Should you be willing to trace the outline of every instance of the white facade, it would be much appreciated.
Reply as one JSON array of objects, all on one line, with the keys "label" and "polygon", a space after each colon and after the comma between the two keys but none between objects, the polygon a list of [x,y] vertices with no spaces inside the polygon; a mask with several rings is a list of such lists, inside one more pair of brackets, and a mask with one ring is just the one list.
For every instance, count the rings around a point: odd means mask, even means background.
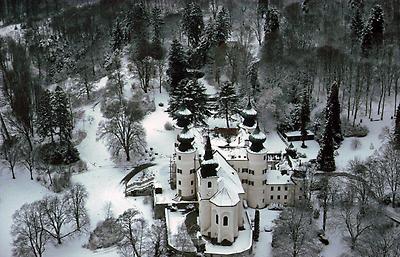
[{"label": "white facade", "polygon": [[183,152],[176,148],[175,147],[176,161],[176,182],[177,192],[179,196],[183,199],[194,199],[196,196],[196,149],[191,149],[187,151]]}]

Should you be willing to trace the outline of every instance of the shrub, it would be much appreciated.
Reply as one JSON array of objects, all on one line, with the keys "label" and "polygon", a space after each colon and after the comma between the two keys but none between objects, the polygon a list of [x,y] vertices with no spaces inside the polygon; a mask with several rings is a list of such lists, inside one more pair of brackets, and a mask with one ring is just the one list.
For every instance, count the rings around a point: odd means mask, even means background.
[{"label": "shrub", "polygon": [[356,150],[360,148],[361,144],[361,141],[359,139],[355,138],[354,138],[351,143],[351,148],[352,150]]},{"label": "shrub", "polygon": [[102,248],[106,248],[115,245],[123,239],[120,228],[114,218],[109,218],[99,223],[95,229],[90,235],[88,244],[84,246],[88,248],[94,250]]},{"label": "shrub", "polygon": [[164,124],[164,129],[168,131],[169,131],[173,130],[173,126],[171,122],[170,123],[169,121]]},{"label": "shrub", "polygon": [[42,160],[46,163],[53,165],[65,165],[73,163],[79,161],[79,153],[77,149],[73,146],[71,145],[67,145],[56,143],[49,143],[41,146],[39,150],[39,155],[41,159]]},{"label": "shrub", "polygon": [[369,132],[368,128],[364,126],[360,125],[357,125],[353,127],[348,121],[344,119],[344,120],[342,123],[342,129],[344,137],[366,137]]},{"label": "shrub", "polygon": [[71,185],[71,173],[67,171],[65,172],[55,174],[52,178],[53,183],[52,186],[54,188],[52,188],[54,192],[59,193],[64,190],[70,187]]}]

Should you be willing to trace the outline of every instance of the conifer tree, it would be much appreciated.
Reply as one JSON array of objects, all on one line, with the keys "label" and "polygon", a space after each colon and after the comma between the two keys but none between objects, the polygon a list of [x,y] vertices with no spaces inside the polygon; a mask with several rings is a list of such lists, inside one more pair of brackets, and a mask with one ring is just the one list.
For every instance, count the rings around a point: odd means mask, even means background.
[{"label": "conifer tree", "polygon": [[216,115],[216,117],[222,117],[226,119],[227,128],[229,128],[229,121],[232,115],[236,113],[239,108],[238,103],[238,97],[236,94],[235,88],[232,82],[227,81],[223,83],[222,84],[221,89],[219,93],[218,102],[218,109]]},{"label": "conifer tree", "polygon": [[[334,152],[334,144],[332,128],[329,117],[326,122],[326,124],[320,144],[320,150],[317,157],[318,170],[319,170],[327,172],[335,171],[336,167],[335,165]],[[331,114],[331,111],[329,107],[327,108],[328,118]]]},{"label": "conifer tree", "polygon": [[227,10],[223,7],[218,13],[216,20],[215,27],[215,32],[214,39],[215,41],[219,46],[225,43],[228,39],[231,33],[231,27],[230,16]]},{"label": "conifer tree", "polygon": [[58,85],[55,90],[54,95],[52,101],[52,105],[54,110],[54,114],[53,118],[56,124],[57,130],[59,137],[59,143],[65,143],[70,144],[72,135],[73,126],[72,115],[70,109],[69,101],[67,96],[63,89]]},{"label": "conifer tree", "polygon": [[362,43],[362,51],[364,56],[368,56],[371,49],[375,48],[378,50],[381,45],[383,44],[384,22],[383,10],[381,6],[377,4],[372,8],[370,17],[365,27],[364,32]]},{"label": "conifer tree", "polygon": [[351,35],[353,44],[357,44],[362,41],[363,35],[364,25],[360,8],[357,8],[354,12],[352,19],[351,26]]},{"label": "conifer tree", "polygon": [[164,50],[162,46],[162,27],[164,23],[164,22],[161,16],[161,10],[156,7],[152,9],[151,21],[153,32],[151,52],[151,56],[156,60],[162,60],[164,57]]},{"label": "conifer tree", "polygon": [[258,209],[256,210],[255,210],[254,227],[253,237],[254,241],[256,241],[257,242],[259,238],[260,230],[260,214]]},{"label": "conifer tree", "polygon": [[[330,92],[329,98],[328,98],[326,118],[330,124],[332,130],[334,142],[337,144],[340,144],[342,140],[343,142],[343,137],[341,127],[341,119],[340,117],[341,111],[339,99],[339,86],[337,82],[334,82],[331,87]],[[328,113],[328,109],[329,109],[331,113]]]},{"label": "conifer tree", "polygon": [[265,25],[264,29],[265,33],[265,39],[271,39],[275,37],[277,36],[275,36],[279,31],[279,26],[280,28],[279,21],[279,12],[277,9],[273,8],[269,9],[265,18]]},{"label": "conifer tree", "polygon": [[249,69],[247,73],[248,80],[251,87],[251,90],[253,97],[259,92],[260,92],[260,85],[258,79],[258,62],[255,62],[251,64]]},{"label": "conifer tree", "polygon": [[185,53],[181,44],[177,39],[174,39],[169,53],[169,58],[167,74],[168,74],[169,78],[170,85],[172,90],[179,84],[181,80],[185,78],[187,75],[187,62]]},{"label": "conifer tree", "polygon": [[171,96],[168,111],[172,117],[181,106],[185,107],[192,112],[193,115],[192,119],[194,124],[204,124],[206,118],[211,116],[211,114],[207,96],[205,92],[206,90],[204,86],[196,80],[185,79],[180,82],[178,86],[174,90]]},{"label": "conifer tree", "polygon": [[112,51],[118,50],[122,50],[122,49],[124,42],[124,35],[121,27],[121,23],[119,19],[117,18],[112,31],[111,47]]},{"label": "conifer tree", "polygon": [[39,136],[43,139],[47,138],[49,136],[51,137],[51,141],[54,142],[54,120],[52,102],[52,95],[50,91],[46,89],[46,90],[43,91],[39,100],[39,103],[36,110],[37,117],[36,122],[37,132]]},{"label": "conifer tree", "polygon": [[202,11],[199,5],[195,2],[191,2],[185,7],[183,15],[182,24],[182,25],[184,33],[187,35],[189,44],[194,48],[197,47],[200,41],[200,38],[203,32],[204,26],[203,16]]},{"label": "conifer tree", "polygon": [[300,118],[300,126],[302,142],[302,148],[306,148],[305,140],[306,140],[308,134],[307,129],[308,124],[310,121],[310,111],[309,96],[306,88],[303,93],[302,100]]},{"label": "conifer tree", "polygon": [[399,104],[397,109],[395,122],[394,137],[394,147],[399,150],[400,150],[400,104]]}]

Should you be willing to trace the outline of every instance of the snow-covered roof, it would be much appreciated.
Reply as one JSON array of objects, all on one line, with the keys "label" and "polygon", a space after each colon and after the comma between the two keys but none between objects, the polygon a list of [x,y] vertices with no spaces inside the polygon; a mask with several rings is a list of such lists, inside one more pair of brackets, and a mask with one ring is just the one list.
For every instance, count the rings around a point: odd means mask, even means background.
[{"label": "snow-covered roof", "polygon": [[175,113],[175,114],[184,116],[188,116],[192,115],[192,112],[188,109],[185,107],[181,107],[183,108],[179,108]]},{"label": "snow-covered roof", "polygon": [[193,139],[194,137],[194,135],[190,129],[186,129],[188,130],[182,130],[182,131],[179,135],[178,134],[179,138],[184,139]]},{"label": "snow-covered roof", "polygon": [[257,111],[253,108],[247,109],[247,108],[243,110],[242,109],[242,113],[246,115],[253,116],[257,115]]},{"label": "snow-covered roof", "polygon": [[[287,132],[284,134],[288,137],[299,136],[301,136],[301,131],[292,131],[291,132]],[[312,131],[308,130],[307,129],[307,134],[310,135],[314,135],[314,133]]]},{"label": "snow-covered roof", "polygon": [[218,182],[218,190],[210,200],[213,204],[220,206],[234,206],[240,201],[239,194],[243,194],[244,190],[242,184],[238,175],[236,171],[226,160],[218,150],[214,152],[214,158],[218,163],[219,165],[217,169],[217,176],[219,177]]},{"label": "snow-covered roof", "polygon": [[224,158],[229,161],[234,160],[247,160],[247,149],[246,147],[238,146],[236,147],[219,147],[219,151],[221,155],[223,155]]},{"label": "snow-covered roof", "polygon": [[280,185],[285,184],[293,184],[293,183],[290,178],[290,175],[284,174],[286,175],[282,175],[280,170],[268,170],[266,175],[267,183],[270,184],[276,184]]}]

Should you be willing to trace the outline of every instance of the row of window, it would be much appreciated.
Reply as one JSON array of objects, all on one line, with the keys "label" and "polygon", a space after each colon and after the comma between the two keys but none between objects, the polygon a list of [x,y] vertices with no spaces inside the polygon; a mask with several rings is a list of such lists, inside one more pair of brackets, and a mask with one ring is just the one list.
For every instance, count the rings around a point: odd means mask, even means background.
[{"label": "row of window", "polygon": [[[180,179],[179,181],[178,179],[178,185],[181,185],[182,184]],[[191,184],[192,185],[194,185],[194,181],[192,179]],[[210,182],[209,181],[209,183],[210,183]]]},{"label": "row of window", "polygon": [[[178,174],[182,174],[182,170],[181,169],[177,169],[177,172]],[[190,171],[190,175],[191,174],[195,173],[195,169],[191,169]]]},{"label": "row of window", "polygon": [[[254,175],[254,170],[248,169],[247,168],[243,168],[242,171],[242,173],[247,173],[253,175]],[[266,174],[268,171],[268,169],[263,169],[262,172],[262,174]],[[240,172],[240,168],[238,168],[238,172]]]},{"label": "row of window", "polygon": [[[228,218],[229,217],[225,216],[223,218],[223,226],[228,226]],[[219,224],[219,217],[217,213],[216,216],[216,224]]]},{"label": "row of window", "polygon": [[[278,200],[282,199],[281,198],[281,195],[277,195],[276,198]],[[271,195],[270,198],[270,200],[274,200],[274,195]],[[285,197],[283,199],[287,200],[288,198],[288,196],[286,195],[282,196]]]},{"label": "row of window", "polygon": [[[277,191],[281,191],[281,187],[279,185],[277,188]],[[271,186],[270,191],[274,191],[274,186]],[[288,187],[286,185],[284,188],[285,191],[288,191]]]}]

